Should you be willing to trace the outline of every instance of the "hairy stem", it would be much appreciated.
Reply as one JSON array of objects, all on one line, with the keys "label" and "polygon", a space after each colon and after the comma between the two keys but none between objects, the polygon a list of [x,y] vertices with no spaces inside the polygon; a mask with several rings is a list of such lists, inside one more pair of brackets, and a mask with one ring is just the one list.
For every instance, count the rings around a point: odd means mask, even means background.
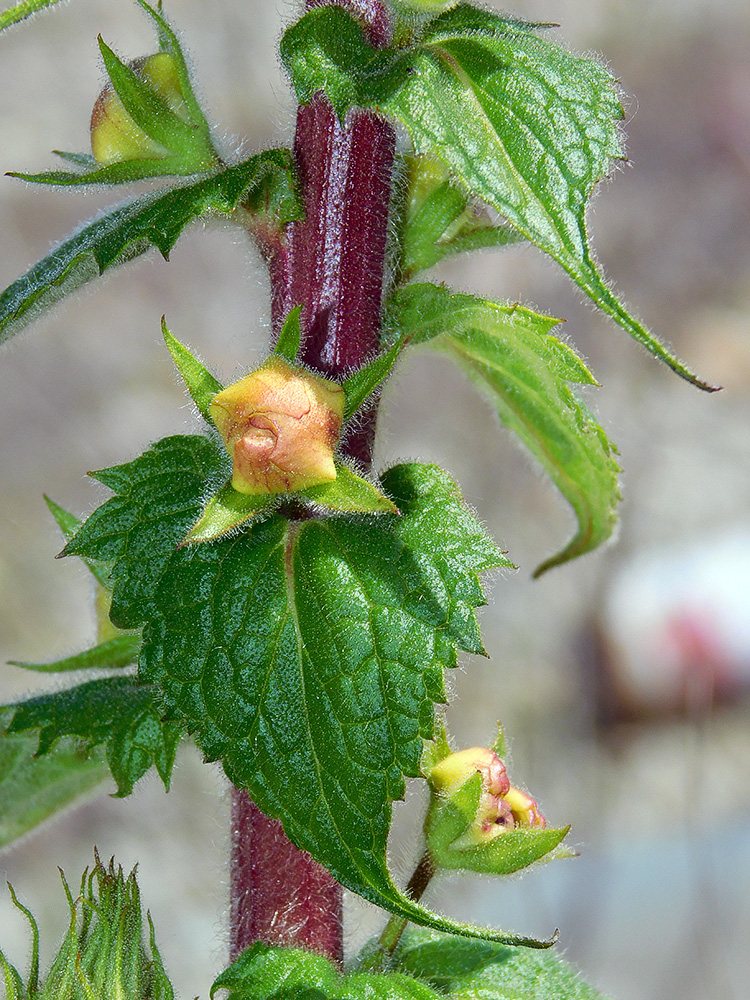
[{"label": "hairy stem", "polygon": [[[318,94],[309,105],[298,108],[294,152],[305,211],[305,220],[290,226],[281,245],[269,251],[274,327],[278,330],[287,314],[295,305],[302,305],[302,359],[307,366],[335,379],[362,365],[378,348],[395,143],[393,126],[375,114],[354,108],[341,124],[326,98]],[[343,958],[342,891],[326,870],[289,842],[277,821],[266,818],[242,791],[233,790],[231,885],[231,950],[233,959],[254,941],[307,947],[340,962]],[[382,0],[341,0],[341,4],[360,17],[371,44],[386,45],[390,40],[389,6]],[[376,409],[374,405],[344,440],[344,452],[367,468],[370,464],[375,431]],[[320,0],[308,0],[308,6],[321,6]]]}]

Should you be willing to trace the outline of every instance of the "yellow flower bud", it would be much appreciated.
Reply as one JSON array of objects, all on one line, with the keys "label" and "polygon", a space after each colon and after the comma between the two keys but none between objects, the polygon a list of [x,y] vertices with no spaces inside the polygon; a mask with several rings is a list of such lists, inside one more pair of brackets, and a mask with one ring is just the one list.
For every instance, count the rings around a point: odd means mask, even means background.
[{"label": "yellow flower bud", "polygon": [[232,487],[239,492],[247,494],[269,494],[296,491],[335,480],[337,475],[333,457],[343,420],[344,392],[337,383],[315,376],[276,357],[271,357],[262,367],[216,395],[209,406],[210,416],[224,441],[233,461]]},{"label": "yellow flower bud", "polygon": [[[135,122],[127,111],[112,84],[108,83],[101,92],[94,106],[90,125],[92,153],[97,161],[105,166],[136,159],[148,159],[162,157],[166,152],[163,146],[151,139]],[[180,117],[187,121],[188,117],[174,57],[165,51],[135,60],[129,67]]]},{"label": "yellow flower bud", "polygon": [[542,828],[546,826],[546,821],[534,799],[526,793],[512,786],[504,795],[503,798],[510,808],[515,824],[519,826],[530,827],[538,827]]}]

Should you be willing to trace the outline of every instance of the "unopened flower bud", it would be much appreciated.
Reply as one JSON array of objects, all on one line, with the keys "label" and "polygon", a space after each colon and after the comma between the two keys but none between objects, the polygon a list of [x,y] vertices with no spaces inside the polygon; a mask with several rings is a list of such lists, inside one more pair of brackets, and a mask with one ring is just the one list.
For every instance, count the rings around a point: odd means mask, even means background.
[{"label": "unopened flower bud", "polygon": [[[105,166],[131,160],[163,157],[166,149],[146,134],[134,121],[111,83],[107,83],[94,105],[90,124],[92,153],[97,161]],[[169,52],[159,52],[152,55],[140,58],[130,63],[130,68],[180,117],[187,121],[188,117],[175,59]]]},{"label": "unopened flower bud", "polygon": [[505,794],[504,798],[510,809],[516,825],[526,827],[538,827],[542,828],[546,826],[546,821],[534,799],[526,793],[512,786]]},{"label": "unopened flower bud", "polygon": [[224,441],[233,461],[232,487],[239,492],[247,494],[271,494],[301,490],[335,480],[337,475],[333,457],[343,420],[344,392],[337,383],[315,376],[276,357],[271,357],[262,367],[216,395],[210,405],[210,416]]}]

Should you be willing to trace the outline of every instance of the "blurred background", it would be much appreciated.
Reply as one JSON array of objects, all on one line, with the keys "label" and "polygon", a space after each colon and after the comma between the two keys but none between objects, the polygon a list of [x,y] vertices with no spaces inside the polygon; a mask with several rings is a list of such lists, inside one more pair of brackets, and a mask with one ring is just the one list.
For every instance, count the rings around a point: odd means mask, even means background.
[{"label": "blurred background", "polygon": [[[560,948],[600,990],[620,1000],[744,998],[750,978],[750,727],[750,329],[750,7],[739,0],[517,0],[512,13],[534,20],[561,22],[554,36],[579,51],[598,54],[624,87],[629,160],[599,192],[589,222],[598,257],[629,305],[703,377],[725,387],[718,395],[701,394],[656,363],[581,298],[558,266],[530,248],[475,254],[430,276],[479,295],[527,303],[567,320],[562,334],[585,356],[603,386],[586,396],[621,451],[624,499],[619,539],[607,549],[531,582],[532,569],[572,534],[572,518],[558,497],[449,362],[426,353],[406,360],[383,405],[377,467],[405,458],[440,462],[460,481],[468,501],[521,569],[492,581],[490,606],[481,614],[490,658],[467,662],[453,675],[449,725],[459,747],[491,742],[499,718],[513,743],[512,776],[529,788],[555,825],[570,824],[580,856],[507,881],[458,876],[437,884],[427,902],[456,916],[544,937],[560,927]],[[72,561],[53,562],[61,541],[41,494],[82,515],[105,497],[84,472],[129,460],[163,434],[195,430],[195,420],[160,338],[160,317],[223,378],[233,380],[263,357],[269,330],[269,286],[257,253],[238,231],[195,228],[179,242],[168,265],[155,255],[94,286],[4,348],[0,360],[0,694],[5,702],[29,692],[33,681],[5,660],[51,660],[84,648],[95,632],[87,574]],[[151,775],[128,801],[109,798],[109,785],[63,818],[0,853],[0,872],[40,918],[46,955],[64,931],[66,910],[56,865],[75,883],[94,847],[129,867],[138,861],[144,902],[152,911],[164,960],[182,997],[203,996],[226,961],[228,795],[219,769],[202,766],[193,747],[182,748],[169,795]],[[0,171],[51,167],[50,149],[86,150],[90,110],[102,83],[96,34],[129,58],[154,49],[148,20],[127,0],[75,0],[0,38]],[[293,109],[274,49],[298,5],[270,0],[165,3],[192,58],[205,106],[231,148],[246,151],[291,141]],[[60,193],[0,177],[0,286],[4,286],[120,192]],[[420,802],[415,790],[398,809],[392,861],[405,875],[416,860]],[[0,943],[11,961],[23,962],[27,929],[21,916],[0,896]],[[351,948],[378,929],[380,914],[349,899]]]}]

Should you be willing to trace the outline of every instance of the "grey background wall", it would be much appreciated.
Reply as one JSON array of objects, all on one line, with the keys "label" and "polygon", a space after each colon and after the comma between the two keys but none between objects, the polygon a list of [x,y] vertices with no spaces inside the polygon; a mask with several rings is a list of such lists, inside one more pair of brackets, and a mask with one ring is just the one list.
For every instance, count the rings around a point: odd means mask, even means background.
[{"label": "grey background wall", "polygon": [[[521,568],[495,581],[483,619],[490,659],[465,663],[454,676],[450,726],[462,746],[488,741],[499,717],[512,736],[515,768],[555,822],[570,822],[582,857],[504,884],[457,876],[436,889],[431,902],[457,915],[543,935],[561,927],[561,946],[601,989],[623,1000],[745,996],[750,970],[745,943],[750,926],[750,743],[746,701],[693,721],[633,722],[602,740],[592,714],[590,649],[612,583],[624,562],[645,552],[680,553],[748,529],[750,417],[750,8],[739,0],[517,1],[513,12],[535,20],[561,22],[556,35],[578,50],[596,52],[617,72],[626,94],[629,161],[599,193],[589,222],[601,261],[635,311],[707,378],[725,385],[724,393],[704,397],[659,367],[583,301],[556,266],[531,249],[475,255],[434,275],[457,287],[500,299],[521,300],[567,320],[564,332],[589,361],[604,387],[586,395],[622,452],[624,499],[619,543],[532,584],[530,570],[572,531],[568,512],[470,388],[437,356],[407,360],[387,398],[377,447],[380,466],[402,458],[440,461],[461,481],[468,499]],[[83,648],[93,631],[87,581],[79,566],[52,561],[60,542],[41,498],[46,491],[68,509],[88,513],[104,496],[84,471],[127,460],[159,436],[197,426],[159,337],[159,316],[228,380],[260,360],[270,325],[267,281],[253,247],[233,230],[194,230],[178,244],[171,261],[131,266],[69,303],[4,349],[0,357],[0,688],[4,701],[27,692],[30,682],[5,659],[50,659]],[[138,869],[166,961],[183,996],[204,995],[225,960],[227,805],[223,777],[185,747],[167,797],[156,779],[145,780],[130,801],[99,796],[0,856],[0,870],[41,918],[48,949],[63,929],[64,901],[55,879],[58,863],[73,880],[92,857],[92,847]],[[101,83],[96,35],[132,57],[152,48],[151,29],[135,5],[121,0],[74,0],[0,40],[0,170],[44,168],[51,148],[86,149],[88,115]],[[193,58],[206,106],[233,149],[290,141],[293,109],[273,45],[297,6],[281,2],[175,0],[165,5]],[[34,190],[16,180],[0,178],[0,281],[3,287],[77,224],[119,196]],[[393,854],[396,867],[407,872],[415,854],[408,835],[418,821],[417,791],[399,811]],[[26,928],[5,899],[0,898],[0,940],[7,955],[20,960]],[[352,900],[352,948],[377,926],[378,914]],[[750,579],[740,569],[735,587],[750,599]]]}]

